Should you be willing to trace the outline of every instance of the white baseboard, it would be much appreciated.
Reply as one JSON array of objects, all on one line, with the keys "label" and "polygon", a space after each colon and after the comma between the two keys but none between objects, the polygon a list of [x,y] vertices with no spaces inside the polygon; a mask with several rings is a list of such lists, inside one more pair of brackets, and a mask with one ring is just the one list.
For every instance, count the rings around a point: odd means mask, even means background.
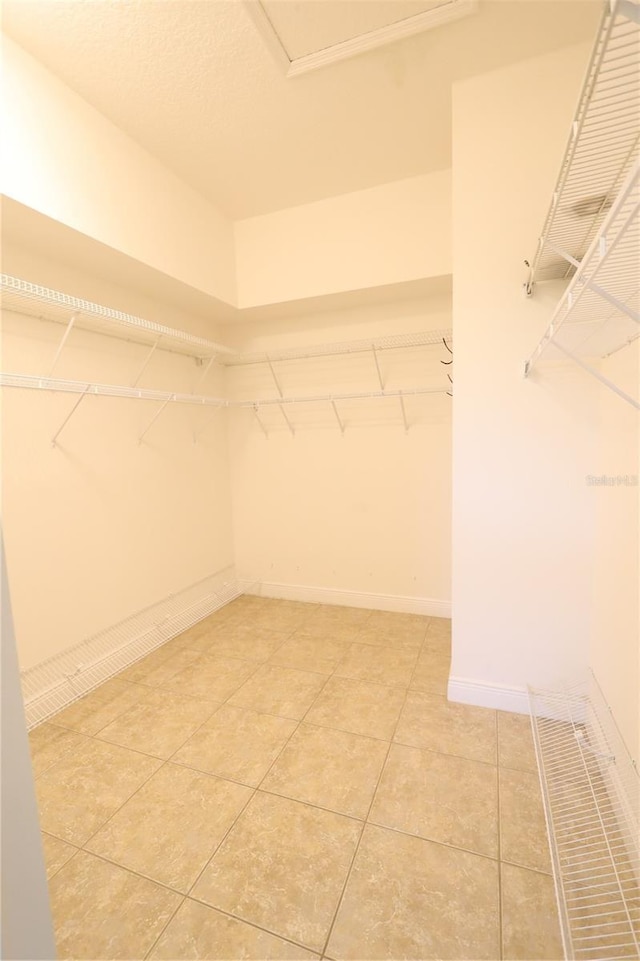
[{"label": "white baseboard", "polygon": [[412,613],[435,617],[451,618],[451,602],[435,599],[407,596],[360,592],[317,587],[269,582],[262,582],[250,593],[259,593],[260,596],[279,599],[352,607],[403,613]]},{"label": "white baseboard", "polygon": [[529,715],[530,711],[528,695],[525,688],[511,687],[505,685],[495,684],[468,678],[456,677],[452,675],[449,679],[448,686],[448,700],[460,703]]}]

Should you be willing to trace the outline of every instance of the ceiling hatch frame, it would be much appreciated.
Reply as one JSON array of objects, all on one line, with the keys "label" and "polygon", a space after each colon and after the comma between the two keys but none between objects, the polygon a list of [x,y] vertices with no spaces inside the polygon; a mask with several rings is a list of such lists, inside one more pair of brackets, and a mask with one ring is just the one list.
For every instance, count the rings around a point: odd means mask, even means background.
[{"label": "ceiling hatch frame", "polygon": [[301,75],[359,55],[470,15],[477,10],[479,0],[443,0],[442,4],[434,8],[362,34],[356,37],[335,43],[315,52],[292,59],[260,0],[241,0],[271,53],[288,78]]}]

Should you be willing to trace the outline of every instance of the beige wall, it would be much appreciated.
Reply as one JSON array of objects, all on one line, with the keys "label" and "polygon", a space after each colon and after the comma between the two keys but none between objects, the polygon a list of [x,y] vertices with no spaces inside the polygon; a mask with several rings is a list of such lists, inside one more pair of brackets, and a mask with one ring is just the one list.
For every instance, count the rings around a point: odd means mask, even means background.
[{"label": "beige wall", "polygon": [[7,196],[221,300],[236,302],[233,226],[212,204],[188,186],[11,40],[2,36],[2,160],[0,190]]},{"label": "beige wall", "polygon": [[[629,479],[629,483],[602,486],[595,484],[589,488],[591,503],[596,519],[593,596],[594,602],[589,661],[601,685],[625,740],[636,762],[640,761],[640,565],[639,555],[640,523],[638,479],[640,473],[640,426],[638,413],[609,390],[601,388],[598,400],[598,443],[593,456],[591,473],[596,478]],[[637,348],[620,351],[602,364],[602,373],[627,392],[636,396],[640,377],[640,352]]]},{"label": "beige wall", "polygon": [[[346,428],[343,437],[329,403],[285,408],[296,432],[292,438],[278,408],[259,410],[270,435],[265,438],[251,411],[233,412],[230,424],[233,506],[237,564],[241,575],[266,583],[265,590],[293,597],[420,611],[447,616],[450,609],[450,521],[451,499],[450,429],[451,399],[444,394],[405,401],[410,430],[405,434],[398,400],[390,399],[337,404]],[[238,332],[247,351],[353,339],[450,326],[450,304],[447,296],[419,301],[374,306],[249,326]],[[276,364],[284,395],[379,389],[372,355],[356,355]],[[448,356],[442,347],[426,351],[384,352],[379,356],[387,388],[444,382],[439,359]],[[237,398],[276,396],[268,369],[263,366],[229,370],[230,395]]]},{"label": "beige wall", "polygon": [[591,620],[590,599],[594,517],[591,491],[585,485],[585,475],[592,471],[598,385],[571,364],[524,380],[523,365],[545,328],[559,291],[540,284],[531,300],[523,298],[524,259],[532,256],[552,191],[589,54],[588,46],[567,49],[466,81],[454,87],[453,152],[455,391],[453,414],[453,596],[454,628],[452,674],[458,681],[457,696],[501,706],[527,706],[524,698],[512,700],[509,693],[530,685],[545,685],[574,674],[587,664]]},{"label": "beige wall", "polygon": [[240,221],[235,223],[239,307],[248,307],[395,283],[426,277],[434,277],[451,273],[451,175],[448,169]]},{"label": "beige wall", "polygon": [[[209,411],[170,404],[140,446],[137,439],[158,408],[157,403],[94,396],[84,400],[53,448],[50,440],[77,399],[77,395],[4,389],[2,448],[3,460],[2,518],[21,668],[30,667],[102,629],[233,562],[230,496],[225,417],[220,415],[194,444],[192,434],[206,424]],[[181,318],[161,305],[61,265],[46,261],[13,247],[6,255],[6,267],[29,280],[72,292],[174,326]],[[72,334],[54,376],[108,383],[131,383],[148,348],[79,330]],[[3,317],[3,370],[47,374],[63,327],[5,311]],[[193,360],[157,351],[139,386],[191,392],[201,372]],[[222,389],[211,372],[201,391],[216,394]],[[202,333],[202,320],[182,317],[184,325]]]}]

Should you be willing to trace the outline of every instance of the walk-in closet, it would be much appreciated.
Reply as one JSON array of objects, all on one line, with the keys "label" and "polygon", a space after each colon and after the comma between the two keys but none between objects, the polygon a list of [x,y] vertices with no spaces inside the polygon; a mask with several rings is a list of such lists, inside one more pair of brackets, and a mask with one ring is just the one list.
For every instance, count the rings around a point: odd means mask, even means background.
[{"label": "walk-in closet", "polygon": [[627,0],[8,0],[3,5],[1,353],[2,448],[2,955],[8,959],[117,959],[373,961],[609,961],[640,956],[640,3]]}]

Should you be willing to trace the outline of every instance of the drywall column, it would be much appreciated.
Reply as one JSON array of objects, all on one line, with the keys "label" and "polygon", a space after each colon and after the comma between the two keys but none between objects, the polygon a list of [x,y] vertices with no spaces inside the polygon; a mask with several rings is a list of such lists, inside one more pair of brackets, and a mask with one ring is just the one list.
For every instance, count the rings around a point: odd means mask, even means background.
[{"label": "drywall column", "polygon": [[2,912],[2,957],[6,959],[42,959],[50,961],[56,957],[39,823],[25,721],[3,544],[0,538],[1,575],[2,703],[1,707],[2,789],[1,820],[2,840],[1,863]]},{"label": "drywall column", "polygon": [[586,666],[590,619],[592,508],[585,477],[593,471],[594,396],[600,387],[579,370],[564,364],[557,372],[523,379],[523,364],[545,328],[558,293],[540,284],[531,300],[523,298],[524,258],[532,256],[554,185],[590,50],[582,44],[464,81],[453,88],[453,126],[454,400],[453,423],[453,656],[449,695],[453,700],[526,711],[525,685],[548,684]]}]

